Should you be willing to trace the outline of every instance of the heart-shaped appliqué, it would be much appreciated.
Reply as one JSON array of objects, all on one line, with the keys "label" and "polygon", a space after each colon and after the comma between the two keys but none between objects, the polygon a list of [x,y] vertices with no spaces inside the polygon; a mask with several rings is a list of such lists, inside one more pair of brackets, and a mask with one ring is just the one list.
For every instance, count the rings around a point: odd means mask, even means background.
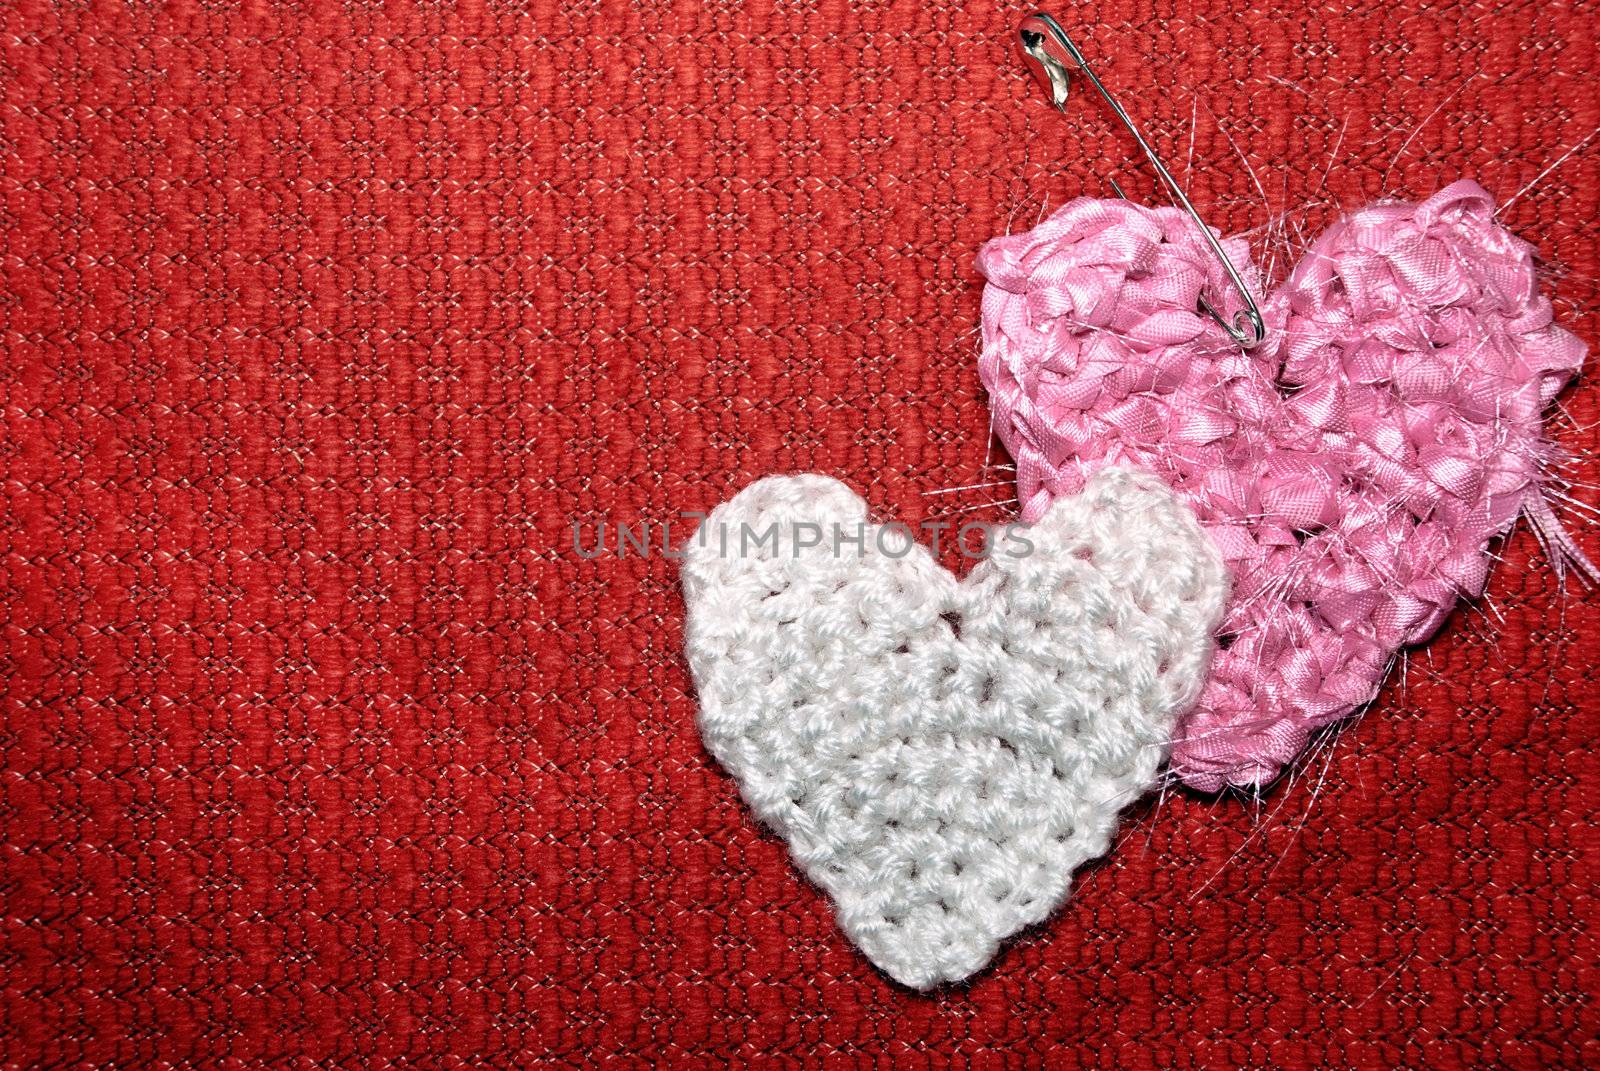
[{"label": "heart-shaped appliqu\u00e9", "polygon": [[1227,588],[1220,557],[1188,508],[1155,477],[1110,468],[997,545],[962,581],[948,572],[902,527],[869,525],[865,502],[836,479],[813,475],[761,479],[712,512],[685,551],[686,646],[700,701],[700,728],[709,749],[734,776],[751,809],[782,836],[803,871],[832,896],[843,931],[881,970],[915,989],[963,979],[989,963],[1002,939],[1046,917],[1065,897],[1074,868],[1106,852],[1119,810],[1150,787],[1165,756],[1175,717],[1199,694]]},{"label": "heart-shaped appliqu\u00e9", "polygon": [[[1195,306],[1200,293],[1229,294],[1228,280],[1186,213],[1122,201],[1074,200],[1032,230],[986,242],[978,261],[986,277],[980,374],[991,395],[995,428],[1016,460],[1023,517],[1030,520],[1104,464],[1134,465],[1158,474],[1193,507],[1230,566],[1234,589],[1207,684],[1173,741],[1172,769],[1195,788],[1270,782],[1318,730],[1371,701],[1402,646],[1428,640],[1462,597],[1482,592],[1490,560],[1487,545],[1526,512],[1561,561],[1594,571],[1541,498],[1540,481],[1552,468],[1553,450],[1542,434],[1543,409],[1579,367],[1585,346],[1552,322],[1551,302],[1540,294],[1531,247],[1498,225],[1490,195],[1463,180],[1419,204],[1384,202],[1351,214],[1325,233],[1263,303],[1267,339],[1247,354]],[[1247,243],[1233,238],[1229,254],[1254,279]]]}]

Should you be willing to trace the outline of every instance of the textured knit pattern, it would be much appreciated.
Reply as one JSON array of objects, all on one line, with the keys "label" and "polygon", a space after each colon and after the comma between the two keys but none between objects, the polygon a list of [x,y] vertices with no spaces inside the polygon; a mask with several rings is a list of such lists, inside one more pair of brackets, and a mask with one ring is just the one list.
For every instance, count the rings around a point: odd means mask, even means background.
[{"label": "textured knit pattern", "polygon": [[[1496,224],[1492,198],[1465,180],[1416,205],[1395,202],[1366,207],[1329,229],[1263,303],[1268,338],[1246,354],[1196,307],[1198,296],[1230,293],[1220,266],[1185,213],[1115,201],[1074,200],[1033,230],[989,241],[978,255],[985,277],[983,373],[1000,435],[1015,456],[1024,517],[1036,515],[1103,463],[1132,463],[1157,473],[1192,504],[1229,562],[1236,581],[1219,654],[1201,701],[1180,726],[1172,767],[1186,782],[1203,789],[1268,782],[1305,747],[1312,733],[1372,700],[1401,647],[1430,639],[1461,597],[1482,594],[1491,543],[1528,510],[1561,555],[1564,535],[1541,496],[1540,479],[1555,459],[1542,431],[1543,412],[1581,363],[1585,346],[1553,323],[1551,301],[1539,291],[1531,247]],[[1247,242],[1232,241],[1230,255],[1254,278]]]},{"label": "textured knit pattern", "polygon": [[[1016,58],[1018,6],[953,0],[577,0],[21,2],[0,9],[0,1013],[0,1064],[29,1069],[436,1071],[663,1068],[999,1069],[1600,1068],[1600,706],[1600,594],[1561,598],[1530,534],[1510,538],[1485,594],[1258,803],[1175,791],[1134,804],[1114,852],[1076,875],[1070,904],[963,985],[908,991],[868,963],[702,743],[684,650],[680,561],[572,553],[571,525],[673,523],[772,472],[825,471],[855,487],[882,519],[1008,522],[1018,510],[976,368],[980,245],[1104,184],[1131,147],[1082,86],[1064,120]],[[1265,251],[1388,193],[1416,199],[1467,173],[1501,196],[1503,223],[1537,245],[1561,319],[1592,346],[1600,336],[1600,139],[1539,176],[1600,124],[1594,4],[1534,0],[1105,0],[1055,8],[1217,227]],[[1600,384],[1580,378],[1552,439],[1578,452],[1600,444]],[[1132,165],[1114,173],[1132,198],[1159,203],[1151,175]],[[947,539],[940,561],[970,569]]]},{"label": "textured knit pattern", "polygon": [[[1096,475],[1077,496],[1058,499],[1020,542],[1003,541],[961,582],[904,531],[867,525],[867,505],[839,480],[813,475],[761,479],[711,513],[684,563],[687,650],[701,705],[700,725],[709,748],[734,775],[754,812],[779,832],[804,872],[832,895],[841,927],[874,963],[905,985],[919,988],[964,979],[990,962],[1001,939],[1043,919],[1066,897],[1073,869],[1107,851],[1118,814],[1153,784],[1177,715],[1198,696],[1227,590],[1222,560],[1188,508],[1154,476],[1111,469]],[[751,546],[746,532],[773,535]]]}]

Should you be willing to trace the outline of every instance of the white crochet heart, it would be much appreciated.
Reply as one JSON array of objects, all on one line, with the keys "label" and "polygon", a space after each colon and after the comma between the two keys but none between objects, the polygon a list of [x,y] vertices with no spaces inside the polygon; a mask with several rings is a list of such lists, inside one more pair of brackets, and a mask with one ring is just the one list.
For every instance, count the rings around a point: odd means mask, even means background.
[{"label": "white crochet heart", "polygon": [[900,526],[870,526],[863,501],[839,481],[815,475],[763,478],[712,512],[685,553],[686,648],[700,697],[700,726],[708,748],[736,779],[749,806],[782,836],[803,871],[831,895],[843,931],[879,967],[903,984],[919,989],[968,977],[989,962],[1003,938],[1046,917],[1066,896],[1074,868],[1106,852],[1119,810],[1152,786],[1178,715],[1199,693],[1227,586],[1223,566],[1189,509],[1152,477],[1112,468],[1006,541],[959,582]]}]

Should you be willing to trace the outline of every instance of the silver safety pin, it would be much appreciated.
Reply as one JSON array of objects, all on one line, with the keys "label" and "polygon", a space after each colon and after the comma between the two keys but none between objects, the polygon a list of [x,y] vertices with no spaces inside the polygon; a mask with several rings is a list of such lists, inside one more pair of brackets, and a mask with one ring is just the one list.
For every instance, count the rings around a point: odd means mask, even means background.
[{"label": "silver safety pin", "polygon": [[[1213,254],[1220,262],[1245,305],[1230,324],[1203,295],[1199,299],[1200,309],[1216,321],[1239,346],[1248,349],[1259,343],[1265,335],[1264,322],[1255,298],[1214,233],[1205,223],[1182,189],[1126,112],[1093,72],[1082,53],[1054,18],[1045,13],[1037,13],[1021,21],[1018,34],[1023,54],[1033,65],[1034,72],[1049,91],[1054,105],[1064,113],[1071,80],[1069,61],[1079,69],[1110,107],[1118,119],[1132,135],[1170,193],[1195,222]],[[1118,196],[1126,198],[1113,179],[1111,184]]]}]

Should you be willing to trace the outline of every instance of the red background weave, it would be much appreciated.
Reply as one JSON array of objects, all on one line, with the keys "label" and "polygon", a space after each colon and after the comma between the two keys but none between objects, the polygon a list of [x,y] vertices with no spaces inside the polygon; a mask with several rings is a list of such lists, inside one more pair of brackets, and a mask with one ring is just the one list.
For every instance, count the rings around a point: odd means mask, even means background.
[{"label": "red background weave", "polygon": [[[418,4],[20,0],[0,12],[0,695],[0,1063],[5,1067],[486,1067],[796,1063],[929,1067],[1596,1066],[1595,755],[1600,599],[1560,601],[1525,532],[1512,539],[1488,606],[1464,614],[1365,715],[1259,802],[1175,795],[1137,810],[1111,859],[1086,871],[1071,903],[969,985],[922,997],[893,986],[856,954],[697,742],[672,562],[576,558],[568,523],[660,519],[715,503],[758,474],[809,468],[841,476],[898,519],[1006,517],[1003,486],[929,497],[932,490],[996,481],[974,359],[977,243],[1103,181],[1131,150],[1085,95],[1064,120],[1044,105],[1010,45],[1021,10],[955,0],[486,0]],[[1419,197],[1465,172],[1507,199],[1600,125],[1591,4],[1115,0],[1058,9],[1217,225],[1293,247],[1347,206],[1390,191]],[[1600,342],[1600,155],[1594,142],[1547,173],[1503,217],[1538,246],[1567,325]],[[1600,446],[1595,388],[1579,385],[1554,433],[1575,452]],[[1150,197],[1148,173],[1122,166],[1124,183]]]}]

